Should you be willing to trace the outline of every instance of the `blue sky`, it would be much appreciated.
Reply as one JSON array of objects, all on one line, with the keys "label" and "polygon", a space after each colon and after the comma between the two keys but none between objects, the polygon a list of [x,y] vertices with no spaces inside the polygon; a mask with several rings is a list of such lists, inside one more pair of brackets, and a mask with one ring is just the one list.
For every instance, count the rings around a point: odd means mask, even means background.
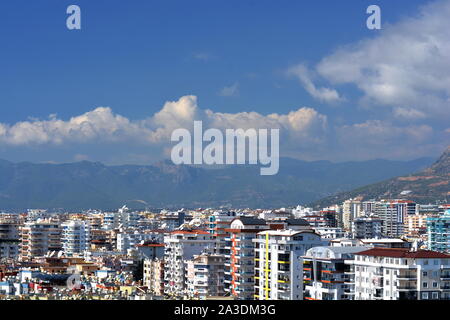
[{"label": "blue sky", "polygon": [[[115,113],[135,122],[149,118],[159,111],[167,101],[176,101],[185,95],[196,95],[199,110],[210,109],[214,112],[234,114],[253,111],[263,115],[274,113],[282,115],[306,106],[327,118],[328,131],[371,121],[389,122],[389,128],[414,126],[423,128],[428,137],[414,140],[408,145],[409,149],[417,142],[423,145],[415,152],[395,153],[385,152],[404,139],[402,131],[398,138],[383,138],[390,147],[378,146],[380,152],[350,155],[329,155],[330,147],[346,141],[335,142],[335,133],[325,138],[325,144],[314,149],[317,142],[311,142],[297,153],[290,144],[285,154],[310,160],[314,159],[347,160],[371,158],[412,158],[430,154],[434,157],[448,141],[448,135],[430,134],[423,126],[447,130],[439,115],[434,118],[391,121],[391,111],[413,110],[408,99],[392,108],[399,100],[363,102],[367,88],[358,87],[357,79],[343,80],[320,69],[321,61],[346,45],[382,36],[386,26],[396,24],[417,14],[419,7],[434,1],[405,0],[395,1],[210,1],[156,1],[44,0],[32,2],[19,0],[0,2],[0,36],[2,43],[0,54],[0,123],[12,128],[17,122],[49,119],[49,115],[65,121],[100,107],[108,107]],[[102,143],[102,153],[93,141],[70,143],[34,142],[12,143],[0,140],[0,157],[16,161],[70,161],[83,158],[108,162],[108,153],[118,147],[133,148],[126,141]],[[338,90],[345,100],[338,105],[319,99],[306,90],[298,74],[287,72],[301,63],[315,76],[310,77],[318,89],[322,86]],[[70,31],[65,27],[66,9],[69,4],[78,4],[82,11],[82,31]],[[383,30],[375,31],[366,29],[366,7],[377,3],[382,9]],[[115,157],[113,162],[146,162],[158,157],[137,156],[143,145],[135,145],[136,159]],[[447,93],[440,88],[435,93],[445,100]],[[158,145],[159,150],[166,147]]]}]

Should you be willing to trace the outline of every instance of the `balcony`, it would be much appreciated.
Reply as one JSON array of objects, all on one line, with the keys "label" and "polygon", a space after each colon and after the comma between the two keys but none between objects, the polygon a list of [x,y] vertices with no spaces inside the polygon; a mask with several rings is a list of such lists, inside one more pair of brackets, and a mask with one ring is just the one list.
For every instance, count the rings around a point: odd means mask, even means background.
[{"label": "balcony", "polygon": [[413,273],[409,273],[411,274],[401,274],[397,275],[397,279],[400,280],[410,280],[417,279],[417,274]]},{"label": "balcony", "polygon": [[401,285],[397,286],[397,290],[402,291],[404,291],[417,290],[417,286],[415,285],[407,284],[405,285]]}]

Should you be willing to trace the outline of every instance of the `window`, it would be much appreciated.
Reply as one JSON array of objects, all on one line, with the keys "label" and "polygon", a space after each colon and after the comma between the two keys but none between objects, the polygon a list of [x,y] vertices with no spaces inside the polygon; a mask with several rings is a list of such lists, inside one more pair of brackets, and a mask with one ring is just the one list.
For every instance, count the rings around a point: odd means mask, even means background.
[{"label": "window", "polygon": [[427,271],[423,271],[422,273],[423,277],[427,277],[428,276],[428,272]]},{"label": "window", "polygon": [[437,300],[439,299],[439,294],[437,292],[433,292],[432,295],[432,299]]},{"label": "window", "polygon": [[432,288],[437,288],[438,287],[438,283],[437,282],[433,282],[432,286],[434,287]]},{"label": "window", "polygon": [[423,288],[428,288],[428,283],[427,282],[423,282],[422,285]]},{"label": "window", "polygon": [[422,295],[422,299],[428,299],[428,292],[423,292]]}]

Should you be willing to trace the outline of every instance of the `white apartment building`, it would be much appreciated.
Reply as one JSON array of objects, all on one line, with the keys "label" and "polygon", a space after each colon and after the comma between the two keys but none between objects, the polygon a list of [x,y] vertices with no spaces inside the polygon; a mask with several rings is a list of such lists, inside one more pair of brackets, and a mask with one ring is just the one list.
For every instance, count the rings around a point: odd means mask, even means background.
[{"label": "white apartment building", "polygon": [[314,231],[322,237],[322,239],[337,239],[345,237],[346,233],[347,232],[344,232],[342,228],[334,227],[313,227]]},{"label": "white apartment building", "polygon": [[424,250],[412,251],[408,249],[394,248],[373,248],[366,251],[356,253],[353,260],[346,260],[345,263],[351,265],[352,282],[355,288],[348,293],[356,300],[450,300],[450,255],[437,252]]},{"label": "white apartment building", "polygon": [[304,300],[349,300],[351,297],[346,294],[352,289],[349,283],[349,276],[350,266],[343,262],[347,259],[353,259],[354,254],[358,252],[364,251],[369,249],[369,247],[351,246],[344,246],[340,247],[316,247],[309,249],[303,257],[304,283]]},{"label": "white apartment building", "polygon": [[258,300],[303,300],[303,271],[302,262],[300,257],[305,254],[307,250],[313,247],[324,245],[320,235],[316,234],[311,228],[306,227],[302,230],[270,230],[259,232],[253,241],[255,245],[255,271],[254,298]]},{"label": "white apartment building", "polygon": [[123,231],[125,232],[118,233],[116,242],[117,250],[123,253],[126,253],[128,249],[134,248],[135,246],[139,244],[143,241],[156,240],[155,234],[151,233],[144,233],[137,231]]},{"label": "white apartment building", "polygon": [[164,238],[165,249],[164,254],[165,265],[164,274],[165,285],[164,286],[164,292],[169,295],[183,295],[187,293],[186,287],[185,262],[186,260],[190,260],[196,255],[200,255],[205,249],[214,247],[213,236],[209,232],[201,230],[193,230],[189,231],[185,230],[176,230]]},{"label": "white apartment building", "polygon": [[216,297],[225,295],[224,286],[224,255],[222,255],[211,253],[201,253],[203,254],[194,256],[192,260],[187,261],[186,268],[186,284],[188,292],[188,296],[198,299],[203,300],[214,295]]},{"label": "white apartment building", "polygon": [[49,252],[62,250],[61,239],[61,229],[58,223],[47,220],[39,220],[35,222],[26,222],[21,232],[22,239],[21,248],[21,260],[29,260],[35,257],[44,256]]},{"label": "white apartment building", "polygon": [[71,220],[65,222],[61,224],[62,232],[62,247],[64,251],[67,256],[72,256],[78,254],[83,254],[84,250],[89,250],[90,246],[90,225],[88,221],[76,220]]}]

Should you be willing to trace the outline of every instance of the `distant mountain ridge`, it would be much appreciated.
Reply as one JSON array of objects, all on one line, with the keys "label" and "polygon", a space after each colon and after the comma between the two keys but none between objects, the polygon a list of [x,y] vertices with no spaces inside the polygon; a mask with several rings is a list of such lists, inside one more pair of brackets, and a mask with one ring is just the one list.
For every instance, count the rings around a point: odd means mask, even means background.
[{"label": "distant mountain ridge", "polygon": [[76,210],[93,208],[104,209],[116,208],[126,203],[133,205],[147,203],[149,207],[216,207],[223,206],[268,208],[293,205],[311,202],[335,193],[400,175],[408,174],[424,168],[432,163],[432,159],[426,158],[408,161],[372,160],[371,161],[334,163],[327,161],[307,162],[283,157],[280,161],[280,172],[274,176],[260,176],[259,166],[231,166],[212,170],[182,165],[177,166],[166,160],[152,165],[130,165],[108,166],[98,162],[86,161],[62,164],[37,164],[26,162],[14,163],[0,159],[0,209],[8,210],[34,208],[63,208],[69,210]]},{"label": "distant mountain ridge", "polygon": [[393,178],[377,183],[358,188],[351,191],[339,193],[325,198],[310,204],[315,207],[323,207],[335,204],[341,203],[347,199],[359,197],[363,200],[368,200],[373,199],[378,200],[383,198],[388,199],[399,198],[411,200],[421,203],[433,203],[437,201],[450,202],[450,145],[440,157],[440,158],[429,167],[416,173]]}]

